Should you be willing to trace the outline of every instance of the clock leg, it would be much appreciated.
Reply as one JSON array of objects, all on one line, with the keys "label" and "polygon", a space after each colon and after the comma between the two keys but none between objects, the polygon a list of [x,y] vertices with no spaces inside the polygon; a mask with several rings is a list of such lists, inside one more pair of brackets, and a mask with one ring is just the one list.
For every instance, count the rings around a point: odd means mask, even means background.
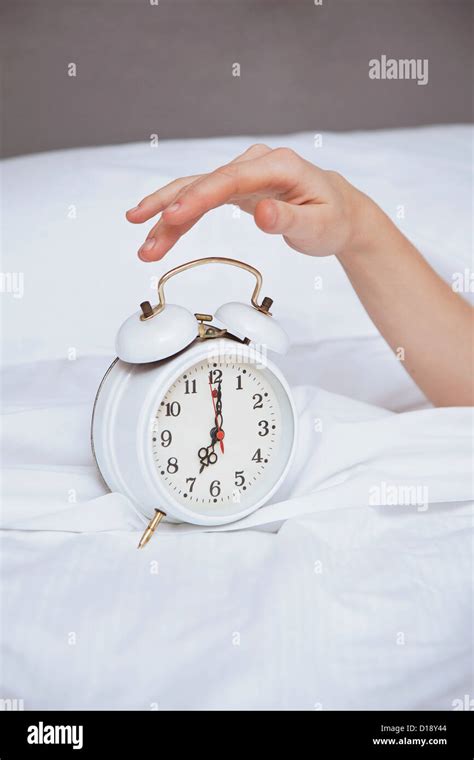
[{"label": "clock leg", "polygon": [[137,548],[143,548],[148,542],[151,538],[155,530],[159,524],[162,519],[166,514],[161,511],[155,508],[155,515],[150,521],[146,529],[141,538]]}]

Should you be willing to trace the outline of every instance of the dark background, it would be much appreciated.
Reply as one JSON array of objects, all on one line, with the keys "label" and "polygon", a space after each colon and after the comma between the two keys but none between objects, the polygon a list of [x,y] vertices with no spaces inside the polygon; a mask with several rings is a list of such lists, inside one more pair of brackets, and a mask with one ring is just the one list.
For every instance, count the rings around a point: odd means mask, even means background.
[{"label": "dark background", "polygon": [[[70,147],[146,140],[156,132],[160,139],[237,134],[281,133],[303,130],[346,130],[471,121],[472,115],[471,74],[471,0],[323,0],[323,6],[315,6],[314,0],[160,0],[157,7],[148,0],[1,0],[4,59],[2,137],[4,156]],[[371,81],[368,75],[368,60],[385,55],[396,58],[429,58],[429,85],[420,87],[415,81]],[[67,76],[69,62],[77,63],[77,78]],[[241,78],[232,77],[232,63],[241,63]]]}]

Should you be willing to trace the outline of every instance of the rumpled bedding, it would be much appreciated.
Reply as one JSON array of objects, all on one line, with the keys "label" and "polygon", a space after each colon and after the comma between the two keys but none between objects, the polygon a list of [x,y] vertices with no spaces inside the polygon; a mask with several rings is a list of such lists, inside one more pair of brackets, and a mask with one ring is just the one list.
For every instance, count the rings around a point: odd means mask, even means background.
[{"label": "rumpled bedding", "polygon": [[[448,709],[472,689],[472,410],[432,408],[378,335],[333,258],[315,260],[295,254],[280,239],[260,233],[249,218],[229,206],[209,214],[162,263],[145,266],[133,256],[145,233],[123,221],[123,210],[173,177],[213,168],[245,149],[253,137],[161,142],[156,150],[140,144],[50,153],[3,162],[3,271],[17,276],[3,281],[2,406],[1,698],[23,699],[25,709]],[[89,440],[90,415],[97,386],[113,355],[114,334],[121,321],[146,297],[152,299],[158,276],[180,262],[211,254],[245,259],[263,270],[265,294],[275,298],[274,312],[293,339],[289,355],[275,358],[292,386],[299,417],[297,453],[288,480],[270,503],[238,523],[213,529],[164,523],[144,551],[135,550],[146,519],[123,495],[109,494],[94,465]],[[447,281],[470,266],[470,127],[455,127],[323,135],[323,147],[316,150],[312,132],[265,140],[271,145],[287,144],[317,164],[338,170],[383,205]],[[221,300],[247,300],[251,287],[244,275],[206,266],[169,283],[169,298],[196,311],[213,311]],[[34,198],[25,219],[25,191]]]}]

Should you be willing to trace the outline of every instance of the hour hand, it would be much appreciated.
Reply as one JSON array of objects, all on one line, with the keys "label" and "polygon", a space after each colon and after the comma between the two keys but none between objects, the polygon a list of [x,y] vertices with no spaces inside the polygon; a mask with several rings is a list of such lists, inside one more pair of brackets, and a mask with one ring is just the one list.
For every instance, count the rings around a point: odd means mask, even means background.
[{"label": "hour hand", "polygon": [[214,450],[215,443],[215,439],[213,439],[211,444],[207,447],[203,447],[199,449],[198,454],[201,466],[199,472],[201,474],[204,468],[208,466],[216,463],[218,458]]}]

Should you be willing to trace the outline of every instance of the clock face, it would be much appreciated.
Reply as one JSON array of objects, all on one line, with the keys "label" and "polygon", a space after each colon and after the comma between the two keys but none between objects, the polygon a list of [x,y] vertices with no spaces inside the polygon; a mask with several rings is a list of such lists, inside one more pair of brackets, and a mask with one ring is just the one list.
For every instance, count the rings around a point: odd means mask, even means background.
[{"label": "clock face", "polygon": [[195,512],[208,515],[224,515],[240,512],[262,500],[273,488],[281,477],[289,458],[294,436],[293,415],[287,393],[274,373],[267,367],[245,361],[217,360],[211,358],[202,360],[191,366],[175,380],[157,406],[151,432],[151,444],[156,473],[165,489],[178,503]]}]

